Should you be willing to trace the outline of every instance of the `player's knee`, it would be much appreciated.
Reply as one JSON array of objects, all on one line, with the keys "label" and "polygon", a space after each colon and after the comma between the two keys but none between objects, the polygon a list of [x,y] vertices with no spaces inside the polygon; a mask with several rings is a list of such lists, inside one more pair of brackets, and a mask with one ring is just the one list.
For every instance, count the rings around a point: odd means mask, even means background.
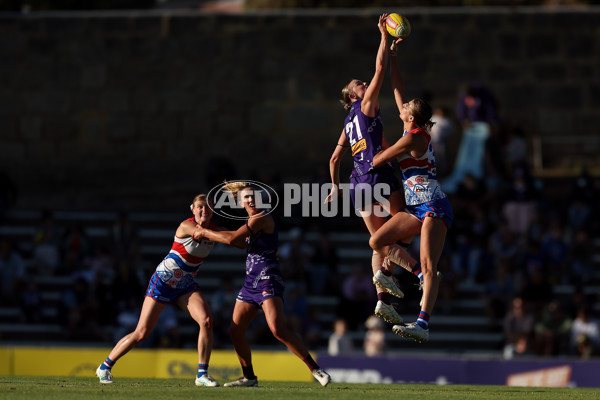
[{"label": "player's knee", "polygon": [[141,342],[150,336],[151,330],[146,328],[142,328],[137,330],[132,334],[132,339],[136,344]]},{"label": "player's knee", "polygon": [[213,323],[212,317],[208,315],[199,318],[198,323],[201,329],[212,329]]},{"label": "player's knee", "polygon": [[378,251],[382,246],[377,236],[371,236],[369,240],[369,244],[372,249],[376,251]]},{"label": "player's knee", "polygon": [[239,325],[232,323],[231,323],[229,327],[229,334],[231,338],[236,338],[244,335],[244,332]]},{"label": "player's knee", "polygon": [[289,331],[285,326],[281,324],[277,324],[271,328],[271,331],[274,337],[278,340],[282,342],[286,342],[289,332]]}]

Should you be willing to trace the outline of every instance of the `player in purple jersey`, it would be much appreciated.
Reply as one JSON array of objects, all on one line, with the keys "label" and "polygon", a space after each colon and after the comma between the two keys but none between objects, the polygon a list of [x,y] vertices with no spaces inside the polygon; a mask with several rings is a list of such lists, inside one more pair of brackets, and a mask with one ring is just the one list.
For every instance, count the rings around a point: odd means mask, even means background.
[{"label": "player in purple jersey", "polygon": [[[395,325],[392,330],[398,335],[412,338],[419,342],[426,342],[429,338],[429,319],[437,297],[440,276],[437,272],[437,265],[443,250],[446,234],[452,222],[453,216],[452,209],[447,197],[440,188],[437,178],[436,164],[431,138],[427,130],[432,126],[431,118],[432,110],[428,103],[421,99],[416,99],[406,102],[402,77],[398,69],[396,57],[396,45],[403,40],[399,39],[392,44],[391,65],[391,78],[394,95],[404,127],[404,134],[397,142],[374,157],[374,166],[381,166],[398,156],[404,188],[406,207],[404,211],[395,215],[371,237],[370,244],[373,249],[387,255],[383,263],[393,262],[413,271],[422,280],[423,294],[420,313],[416,322],[403,325]],[[402,247],[394,244],[397,240],[421,234],[420,247],[420,262],[416,262]]]},{"label": "player in purple jersey", "polygon": [[258,381],[253,369],[250,345],[246,338],[246,330],[262,308],[268,325],[273,335],[305,363],[322,386],[326,386],[330,381],[330,377],[313,359],[302,340],[288,326],[284,312],[283,298],[284,286],[277,253],[278,245],[278,231],[273,217],[264,211],[256,208],[255,199],[256,189],[242,182],[226,182],[223,189],[233,195],[248,214],[248,221],[236,231],[218,231],[203,229],[195,234],[196,239],[204,238],[241,248],[247,248],[246,271],[245,281],[236,299],[229,331],[234,347],[242,368],[243,377],[235,381],[226,383],[223,386],[258,386]]},{"label": "player in purple jersey", "polygon": [[199,367],[195,382],[197,386],[215,387],[220,385],[207,372],[212,349],[213,335],[212,318],[208,304],[200,291],[200,288],[194,279],[200,265],[213,248],[215,243],[206,239],[196,240],[192,237],[199,229],[211,227],[216,228],[211,221],[213,213],[205,194],[199,194],[194,198],[190,207],[194,217],[181,222],[175,233],[174,242],[170,252],[158,266],[149,283],[136,329],[119,340],[106,359],[96,370],[96,374],[103,384],[113,383],[111,370],[116,362],[139,343],[148,337],[156,325],[163,309],[169,304],[174,304],[188,311],[191,316],[199,325],[198,347],[199,359]]},{"label": "player in purple jersey", "polygon": [[[329,166],[332,183],[332,189],[324,202],[331,202],[338,196],[340,179],[339,174],[341,157],[350,149],[353,157],[354,165],[350,179],[351,184],[350,193],[355,209],[360,213],[370,234],[373,235],[387,220],[390,215],[394,215],[404,207],[404,196],[392,166],[389,162],[376,167],[373,164],[374,155],[389,146],[383,134],[383,125],[380,112],[379,94],[383,81],[388,60],[388,36],[385,24],[387,13],[379,17],[378,27],[381,37],[376,62],[375,72],[370,84],[354,79],[343,88],[341,102],[349,113],[345,120],[345,124],[335,149],[330,160]],[[387,268],[382,267],[383,255],[373,250],[372,265],[378,300],[374,313],[392,323],[401,323],[402,319],[391,303],[390,294],[400,298],[404,296],[393,274],[394,264],[389,264]]]}]

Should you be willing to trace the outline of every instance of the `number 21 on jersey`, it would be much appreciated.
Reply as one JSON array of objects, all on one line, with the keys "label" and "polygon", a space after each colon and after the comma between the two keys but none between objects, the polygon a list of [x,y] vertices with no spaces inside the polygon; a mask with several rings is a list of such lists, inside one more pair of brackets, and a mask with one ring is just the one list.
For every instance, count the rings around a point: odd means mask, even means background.
[{"label": "number 21 on jersey", "polygon": [[[366,149],[366,139],[363,138],[357,115],[355,116],[352,121],[346,125],[346,130],[351,147],[353,157],[357,153],[362,151]],[[360,153],[360,159],[362,162],[364,153]]]}]

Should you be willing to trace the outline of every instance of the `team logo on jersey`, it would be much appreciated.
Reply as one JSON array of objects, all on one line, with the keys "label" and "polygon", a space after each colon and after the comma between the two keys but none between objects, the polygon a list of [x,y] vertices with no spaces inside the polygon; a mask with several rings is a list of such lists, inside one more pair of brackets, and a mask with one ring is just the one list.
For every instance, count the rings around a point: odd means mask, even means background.
[{"label": "team logo on jersey", "polygon": [[366,149],[367,147],[366,143],[366,139],[363,138],[363,139],[353,145],[352,146],[352,154],[353,156],[357,153]]}]

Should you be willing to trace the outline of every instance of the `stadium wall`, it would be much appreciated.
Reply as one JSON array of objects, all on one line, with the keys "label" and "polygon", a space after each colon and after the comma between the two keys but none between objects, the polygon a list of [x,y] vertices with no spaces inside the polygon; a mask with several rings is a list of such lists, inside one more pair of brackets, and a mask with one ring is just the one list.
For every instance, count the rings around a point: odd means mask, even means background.
[{"label": "stadium wall", "polygon": [[[325,170],[346,114],[338,102],[341,89],[351,78],[367,79],[372,76],[379,35],[376,24],[379,9],[347,10],[285,10],[224,14],[195,11],[156,11],[0,14],[0,83],[0,174],[3,192],[9,190],[11,180],[17,194],[16,207],[62,209],[178,209],[197,193],[225,177],[232,179],[254,178],[263,181],[308,182]],[[410,19],[414,31],[400,52],[409,97],[431,92],[433,105],[453,109],[460,89],[471,80],[479,80],[497,95],[503,117],[529,134],[557,137],[567,134],[598,135],[597,116],[600,112],[600,6],[567,8],[501,7],[396,9]],[[389,85],[383,88],[381,101],[388,138],[394,140],[401,131]],[[581,157],[570,157],[570,162],[581,161]]]}]

